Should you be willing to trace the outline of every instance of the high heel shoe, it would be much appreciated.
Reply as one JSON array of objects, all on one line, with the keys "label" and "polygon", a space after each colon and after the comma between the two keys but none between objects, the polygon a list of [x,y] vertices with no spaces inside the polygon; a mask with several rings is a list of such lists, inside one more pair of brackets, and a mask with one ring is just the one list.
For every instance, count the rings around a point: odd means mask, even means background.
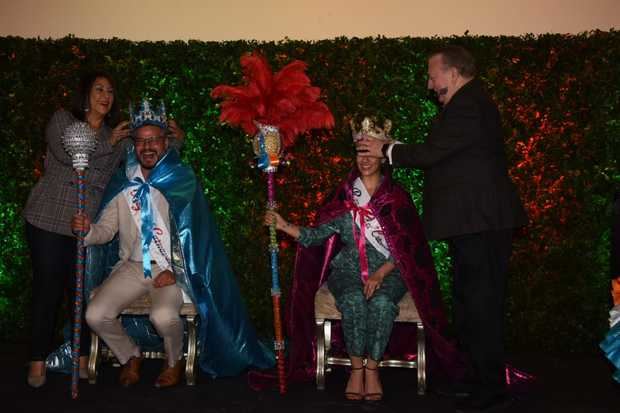
[{"label": "high heel shoe", "polygon": [[[383,396],[383,392],[381,391],[382,392],[369,393],[365,393],[363,397],[365,401],[378,402],[382,400]],[[372,371],[376,371],[379,370],[375,367],[376,368],[372,368],[365,365],[365,369]]]},{"label": "high heel shoe", "polygon": [[[347,400],[354,401],[360,401],[364,399],[364,395],[363,392],[346,392],[345,390],[345,397]],[[356,367],[351,367],[351,374],[353,374],[353,371],[359,371],[364,369],[364,367],[360,367],[354,368]],[[362,385],[363,383],[363,376],[362,378]]]},{"label": "high heel shoe", "polygon": [[29,386],[35,388],[39,388],[43,386],[46,382],[46,369],[45,362],[43,362],[42,374],[40,375],[33,375],[29,373],[27,377],[27,382]]}]

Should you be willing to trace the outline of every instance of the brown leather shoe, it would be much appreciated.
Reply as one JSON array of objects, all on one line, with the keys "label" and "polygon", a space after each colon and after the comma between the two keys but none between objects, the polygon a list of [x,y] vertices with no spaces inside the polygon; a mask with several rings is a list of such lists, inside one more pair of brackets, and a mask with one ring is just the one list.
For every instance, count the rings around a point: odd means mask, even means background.
[{"label": "brown leather shoe", "polygon": [[122,386],[127,387],[131,386],[135,384],[139,381],[140,377],[140,369],[143,359],[142,357],[131,357],[122,367],[120,372],[119,381]]},{"label": "brown leather shoe", "polygon": [[29,372],[27,377],[27,381],[28,385],[34,388],[38,388],[44,385],[46,381],[46,366],[45,361],[31,361],[30,364]]},{"label": "brown leather shoe", "polygon": [[155,383],[155,387],[160,388],[172,387],[180,383],[183,375],[185,362],[183,360],[179,360],[173,367],[169,367],[167,361],[164,361],[164,365],[162,371],[158,377]]}]

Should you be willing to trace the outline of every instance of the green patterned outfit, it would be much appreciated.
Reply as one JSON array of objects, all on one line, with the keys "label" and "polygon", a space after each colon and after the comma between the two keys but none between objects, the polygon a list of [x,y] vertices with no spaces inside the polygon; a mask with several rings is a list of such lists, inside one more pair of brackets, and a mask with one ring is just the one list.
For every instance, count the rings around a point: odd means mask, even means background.
[{"label": "green patterned outfit", "polygon": [[[397,268],[391,271],[383,280],[381,285],[368,300],[364,297],[359,260],[359,254],[352,230],[353,219],[351,213],[348,212],[316,228],[300,228],[301,233],[298,242],[305,247],[321,244],[332,235],[339,234],[343,247],[330,263],[331,272],[327,281],[329,289],[335,297],[337,307],[342,314],[342,327],[346,345],[349,356],[367,357],[380,362],[390,337],[393,323],[398,314],[398,303],[407,290]],[[392,261],[391,257],[387,259],[374,248],[372,244],[365,240],[369,277],[387,261]]]}]

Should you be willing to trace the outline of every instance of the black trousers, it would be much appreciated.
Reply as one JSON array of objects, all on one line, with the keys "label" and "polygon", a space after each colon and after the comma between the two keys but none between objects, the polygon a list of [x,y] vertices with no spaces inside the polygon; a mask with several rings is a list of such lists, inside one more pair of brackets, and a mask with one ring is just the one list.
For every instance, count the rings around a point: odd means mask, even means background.
[{"label": "black trousers", "polygon": [[[31,354],[31,360],[36,361],[44,360],[53,349],[57,315],[64,296],[68,297],[68,304],[66,308],[72,313],[68,315],[67,320],[73,320],[73,306],[75,290],[75,271],[77,247],[76,238],[43,230],[26,222],[25,226],[27,242],[30,250],[33,274],[32,285],[32,330],[30,350]],[[82,354],[88,354],[90,342],[90,331],[87,325],[83,320],[80,348]]]},{"label": "black trousers", "polygon": [[512,229],[491,231],[453,237],[448,240],[454,262],[453,295],[454,322],[457,336],[461,348],[469,358],[470,368],[468,379],[473,386],[474,393],[483,397],[503,393],[505,389],[504,330],[504,323],[508,265],[512,249]]}]

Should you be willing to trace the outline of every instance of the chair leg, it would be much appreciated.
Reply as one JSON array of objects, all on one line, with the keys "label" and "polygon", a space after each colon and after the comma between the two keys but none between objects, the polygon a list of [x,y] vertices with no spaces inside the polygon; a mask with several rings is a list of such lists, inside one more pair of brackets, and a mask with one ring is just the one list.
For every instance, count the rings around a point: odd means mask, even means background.
[{"label": "chair leg", "polygon": [[324,323],[324,328],[323,326],[325,341],[325,371],[326,375],[332,371],[332,368],[328,362],[328,360],[331,350],[331,320],[327,319]]},{"label": "chair leg", "polygon": [[315,319],[317,341],[316,344],[317,348],[316,349],[317,353],[316,358],[316,385],[318,390],[325,390],[325,376],[326,344],[325,336],[324,331],[324,326],[325,320],[321,319]]},{"label": "chair leg", "polygon": [[99,360],[99,351],[100,347],[99,342],[99,337],[95,333],[91,331],[91,342],[90,353],[88,363],[88,380],[89,384],[96,384],[98,368]]},{"label": "chair leg", "polygon": [[421,322],[417,322],[417,389],[418,395],[424,395],[426,390],[426,362],[425,339],[425,333],[424,328]]},{"label": "chair leg", "polygon": [[325,320],[323,329],[324,331],[325,342],[325,346],[326,352],[325,350],[326,369],[330,370],[327,364],[327,359],[329,355],[329,353],[331,349],[331,320]]},{"label": "chair leg", "polygon": [[186,382],[188,386],[193,386],[196,382],[196,374],[195,369],[197,350],[197,342],[196,331],[195,316],[187,316],[188,336],[187,354],[186,365]]}]

